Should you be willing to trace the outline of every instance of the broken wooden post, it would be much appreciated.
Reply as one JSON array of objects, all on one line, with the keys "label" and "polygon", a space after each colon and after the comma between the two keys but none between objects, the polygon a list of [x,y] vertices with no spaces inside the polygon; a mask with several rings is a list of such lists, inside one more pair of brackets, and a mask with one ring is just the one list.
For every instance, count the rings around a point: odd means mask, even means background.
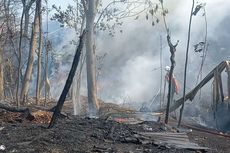
[{"label": "broken wooden post", "polygon": [[217,67],[216,70],[214,72],[214,81],[213,86],[214,90],[213,88],[214,94],[213,93],[214,97],[213,100],[214,104],[216,104],[217,105],[219,101],[219,84],[218,79],[219,81],[218,76],[218,72],[219,74]]},{"label": "broken wooden post", "polygon": [[[218,94],[216,93],[216,78],[215,78],[215,73],[214,73],[214,78],[212,83],[212,110],[215,112],[216,111],[217,105],[216,105],[216,97],[218,97],[216,96]],[[216,118],[214,117],[214,118]],[[214,115],[215,116],[215,115]]]},{"label": "broken wooden post", "polygon": [[54,125],[57,119],[60,115],[61,110],[65,101],[67,95],[69,91],[71,85],[73,81],[74,76],[78,65],[82,49],[84,45],[85,31],[83,31],[82,35],[80,37],[79,44],[76,51],[73,61],[72,66],[67,79],[64,87],[60,97],[56,106],[50,123],[48,128],[52,128]]},{"label": "broken wooden post", "polygon": [[228,61],[226,61],[226,69],[228,77],[228,82],[227,80],[228,86],[227,84],[228,90],[228,99],[230,99],[230,62]]},{"label": "broken wooden post", "polygon": [[219,90],[220,94],[221,102],[224,102],[224,94],[223,89],[222,78],[221,73],[218,73],[218,77],[219,87],[220,92]]}]

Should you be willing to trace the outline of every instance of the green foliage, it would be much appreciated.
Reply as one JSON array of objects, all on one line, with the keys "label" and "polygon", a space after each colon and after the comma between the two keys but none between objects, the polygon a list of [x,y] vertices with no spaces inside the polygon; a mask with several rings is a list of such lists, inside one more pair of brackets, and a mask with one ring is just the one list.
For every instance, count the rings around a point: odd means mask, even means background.
[{"label": "green foliage", "polygon": [[[103,31],[108,32],[109,36],[114,36],[116,32],[116,28],[121,34],[124,30],[121,30],[123,23],[123,19],[135,16],[134,20],[138,20],[141,15],[145,13],[145,17],[151,24],[153,26],[160,21],[156,14],[159,12],[159,4],[154,3],[150,0],[139,0],[135,1],[125,0],[120,0],[115,1],[115,0],[111,2],[105,7],[103,7],[102,2],[101,0],[98,6],[98,14],[97,12],[98,17],[96,17],[97,21],[95,21],[95,31]],[[76,7],[69,5],[66,10],[62,10],[61,7],[56,7],[58,6],[53,5],[53,9],[57,12],[52,16],[51,20],[55,20],[59,22],[61,27],[66,27],[75,28],[75,29],[79,35],[79,32],[76,27],[78,27],[82,24],[82,20],[84,16],[84,9],[82,4],[78,2],[76,6]],[[167,14],[169,12],[165,9],[163,14]]]},{"label": "green foliage", "polygon": [[51,20],[54,20],[59,22],[60,23],[60,27],[66,27],[73,28],[75,29],[77,34],[81,33],[79,28],[83,21],[84,13],[83,7],[81,3],[77,3],[76,7],[71,6],[73,5],[68,5],[66,10],[62,10],[60,6],[58,7],[55,5],[52,6],[52,8],[56,11],[52,17],[51,16]]},{"label": "green foliage", "polygon": [[202,4],[198,4],[192,14],[195,16],[196,16],[199,11],[207,4],[204,3],[200,3]]}]

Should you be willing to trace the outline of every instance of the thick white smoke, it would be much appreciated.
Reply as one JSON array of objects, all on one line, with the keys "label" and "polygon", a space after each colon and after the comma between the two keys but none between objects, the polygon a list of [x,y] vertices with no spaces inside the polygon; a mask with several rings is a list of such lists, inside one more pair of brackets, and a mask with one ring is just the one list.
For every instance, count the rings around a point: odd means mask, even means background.
[{"label": "thick white smoke", "polygon": [[[130,101],[142,103],[140,102],[150,101],[152,97],[156,94],[160,87],[160,36],[162,36],[163,42],[163,66],[170,65],[170,60],[169,59],[170,55],[166,40],[166,34],[162,22],[162,18],[160,17],[160,22],[153,27],[150,22],[145,20],[145,13],[139,17],[138,21],[133,19],[136,17],[126,19],[122,27],[123,33],[119,33],[119,29],[114,37],[107,36],[107,33],[99,32],[96,39],[97,49],[97,54],[100,55],[107,53],[104,62],[100,78],[98,80],[99,89],[98,93],[99,97],[106,101],[122,103],[129,97]],[[228,25],[222,25],[224,21],[229,19],[228,11],[230,8],[230,1],[220,0],[207,0],[205,1],[197,1],[197,4],[206,2],[206,9],[208,25],[208,34],[209,48],[203,74],[207,74],[212,68],[223,60],[226,60],[230,58],[230,45],[218,41],[227,33]],[[172,39],[172,42],[180,41],[176,53],[176,63],[175,74],[182,86],[185,55],[189,17],[192,0],[172,0],[168,1],[164,0],[165,6],[170,11],[166,18],[170,31]],[[201,41],[204,41],[205,31],[205,25],[203,13],[202,9],[198,15],[193,17],[191,41],[189,54],[188,77],[188,84],[187,91],[191,89],[195,86],[196,79],[201,61],[201,54],[193,52],[193,45]],[[82,94],[86,95],[85,73],[83,76]],[[67,33],[66,38],[77,39],[68,34]],[[72,47],[70,53],[75,51]],[[223,56],[219,54],[223,52]]]}]

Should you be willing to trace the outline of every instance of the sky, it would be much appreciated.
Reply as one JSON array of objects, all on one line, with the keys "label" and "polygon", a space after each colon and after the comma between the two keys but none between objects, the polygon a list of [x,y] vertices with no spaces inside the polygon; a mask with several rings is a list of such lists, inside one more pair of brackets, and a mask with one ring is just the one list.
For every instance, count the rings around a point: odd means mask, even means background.
[{"label": "sky", "polygon": [[[152,27],[150,21],[146,21],[144,13],[138,20],[134,20],[134,18],[125,19],[123,26],[121,28],[123,32],[119,33],[119,27],[115,36],[111,37],[105,32],[99,32],[96,39],[97,49],[97,55],[107,54],[103,64],[103,71],[98,81],[100,88],[98,92],[99,97],[106,101],[121,103],[128,101],[138,103],[149,102],[158,92],[160,88],[160,52],[160,37],[162,37],[163,49],[163,66],[170,65],[169,59],[170,55],[166,40],[166,34],[162,22],[162,18],[160,18],[160,23]],[[203,74],[205,75],[223,60],[230,60],[230,45],[228,41],[230,39],[229,35],[230,16],[229,12],[230,8],[230,1],[222,0],[202,0],[195,3],[206,3],[206,10],[208,26],[208,39],[209,45],[208,52]],[[189,17],[192,1],[190,0],[165,0],[164,3],[169,12],[166,18],[170,31],[172,42],[180,41],[176,52],[176,62],[175,75],[180,83],[181,85],[183,81],[182,75],[184,70],[185,52]],[[193,17],[191,35],[191,43],[189,53],[187,91],[193,88],[195,85],[199,67],[201,62],[201,54],[193,52],[193,45],[204,40],[205,30],[203,13],[198,13],[198,15]],[[56,50],[60,50],[65,44],[66,46],[71,39],[76,39],[76,36],[68,32],[64,37],[64,41],[60,42],[55,46]],[[50,5],[54,3],[58,6],[65,7],[71,0],[66,1],[50,0],[49,3]],[[83,79],[82,94],[86,96],[86,84],[85,79]],[[69,65],[63,65],[63,71],[67,74],[70,67]],[[74,50],[74,47],[69,46],[66,50]],[[210,91],[210,86],[207,86],[208,92]],[[182,90],[177,98],[181,96]],[[86,78],[85,73],[82,78]],[[54,85],[53,90],[57,89]],[[59,93],[54,94],[59,95]]]}]

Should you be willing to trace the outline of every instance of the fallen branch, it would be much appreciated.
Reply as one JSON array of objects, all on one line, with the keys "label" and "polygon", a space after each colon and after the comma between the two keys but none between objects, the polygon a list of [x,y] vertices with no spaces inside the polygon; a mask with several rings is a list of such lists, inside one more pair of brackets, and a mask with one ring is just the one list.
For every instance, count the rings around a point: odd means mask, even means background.
[{"label": "fallen branch", "polygon": [[[3,102],[1,102],[0,105],[0,109],[4,109],[4,110],[12,112],[16,112],[23,113],[23,115],[26,119],[30,120],[30,121],[34,119],[34,117],[31,113],[29,109],[30,108],[23,107],[19,108],[14,106],[6,105],[8,104],[3,104]],[[4,103],[6,103],[5,101]]]},{"label": "fallen branch", "polygon": [[[30,108],[26,107],[20,107],[14,106],[7,104],[10,102],[5,101],[1,101],[0,104],[0,109],[1,109],[11,112],[18,113],[22,113],[25,118],[31,121],[34,119],[34,115],[32,115],[32,112]],[[36,109],[39,110],[49,112],[54,112],[56,107],[54,107],[50,109],[40,106],[38,106],[34,105],[36,106],[31,107]],[[61,113],[60,116],[63,117],[68,117],[68,115],[64,113]]]},{"label": "fallen branch", "polygon": [[5,104],[2,103],[8,103],[6,102],[1,102],[0,104],[0,108],[6,110],[6,111],[15,112],[21,112],[22,113],[29,112],[29,108],[23,107],[17,108],[19,107],[12,106]]}]

